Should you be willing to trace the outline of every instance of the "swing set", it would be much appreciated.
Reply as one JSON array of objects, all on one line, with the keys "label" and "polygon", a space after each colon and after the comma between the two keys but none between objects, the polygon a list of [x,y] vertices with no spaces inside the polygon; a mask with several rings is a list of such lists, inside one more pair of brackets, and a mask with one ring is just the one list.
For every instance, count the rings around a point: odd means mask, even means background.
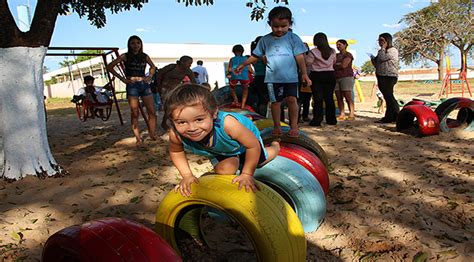
[{"label": "swing set", "polygon": [[[47,56],[77,56],[102,57],[107,79],[110,81],[102,88],[109,91],[111,94],[107,103],[92,103],[86,99],[82,99],[75,101],[76,107],[76,112],[79,119],[84,122],[88,119],[96,116],[100,118],[104,121],[108,120],[111,114],[112,108],[114,103],[118,114],[120,124],[123,125],[123,120],[118,102],[117,95],[114,82],[115,78],[107,69],[108,61],[108,56],[111,62],[120,55],[117,47],[48,47],[48,51]],[[148,127],[148,119],[141,105],[139,109]],[[122,75],[124,75],[124,66],[123,62],[118,65],[118,72]],[[100,51],[104,51],[101,53],[75,53],[78,51],[87,51],[85,50]]]}]

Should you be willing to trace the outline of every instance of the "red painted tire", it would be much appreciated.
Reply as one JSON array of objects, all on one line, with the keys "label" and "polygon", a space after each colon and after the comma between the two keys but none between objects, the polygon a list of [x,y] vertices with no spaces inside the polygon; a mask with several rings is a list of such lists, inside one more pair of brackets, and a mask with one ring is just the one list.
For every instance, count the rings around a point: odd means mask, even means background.
[{"label": "red painted tire", "polygon": [[325,167],[323,162],[313,153],[307,149],[303,147],[298,145],[285,143],[281,143],[280,146],[281,147],[279,155],[294,161],[298,163],[304,167],[311,172],[313,176],[317,179],[321,186],[326,196],[329,191],[329,178],[327,170]]},{"label": "red painted tire", "polygon": [[[241,109],[241,103],[234,104],[230,103],[225,104],[221,105],[220,104],[219,108],[224,109]],[[255,110],[251,107],[252,106],[246,105],[244,109],[245,110],[252,111],[250,112],[255,112]]]},{"label": "red painted tire", "polygon": [[[444,132],[449,132],[451,129],[459,127],[466,123],[467,127],[464,129],[467,131],[474,131],[474,101],[468,98],[457,97],[448,99],[443,102],[434,110],[437,115],[440,123],[440,129]],[[459,109],[456,119],[452,119],[448,118],[452,111]]]},{"label": "red painted tire", "polygon": [[43,249],[42,262],[63,261],[82,261],[86,262],[99,261],[181,261],[181,259],[169,245],[158,235],[150,229],[138,223],[129,220],[118,218],[107,218],[89,222],[82,225],[76,225],[61,230],[49,237]]},{"label": "red painted tire", "polygon": [[425,105],[425,101],[419,100],[414,100],[416,99],[412,100],[405,104],[404,107],[406,106],[413,105]]},{"label": "red painted tire", "polygon": [[[329,164],[329,162],[326,154],[323,148],[314,140],[307,135],[302,131],[300,129],[300,133],[299,137],[290,137],[286,135],[290,129],[290,127],[286,126],[282,126],[281,129],[284,134],[280,138],[281,142],[285,142],[285,143],[298,145],[302,147],[307,149],[316,155],[322,162],[326,168]],[[273,127],[268,127],[260,131],[261,137],[264,143],[265,144],[269,144],[276,138],[272,135]]]},{"label": "red painted tire", "polygon": [[418,127],[418,132],[420,136],[426,136],[439,134],[440,128],[438,117],[435,112],[428,107],[423,105],[412,105],[408,106],[405,106],[400,112],[398,116],[396,125],[397,131],[401,131],[414,126]]}]

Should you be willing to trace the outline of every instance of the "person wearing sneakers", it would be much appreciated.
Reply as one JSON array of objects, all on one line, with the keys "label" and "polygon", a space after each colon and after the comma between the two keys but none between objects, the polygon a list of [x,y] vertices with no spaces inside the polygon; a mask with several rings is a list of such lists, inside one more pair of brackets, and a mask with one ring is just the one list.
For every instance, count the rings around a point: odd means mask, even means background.
[{"label": "person wearing sneakers", "polygon": [[376,57],[371,56],[371,61],[375,68],[375,72],[379,89],[383,95],[386,105],[385,116],[375,122],[377,123],[392,123],[396,122],[399,111],[399,105],[397,100],[394,95],[394,87],[398,80],[399,60],[399,54],[397,49],[393,46],[392,39],[392,35],[388,33],[383,33],[379,35],[378,41],[380,48]]},{"label": "person wearing sneakers", "polygon": [[[354,112],[355,112],[354,102],[352,94],[355,81],[352,67],[352,63],[354,59],[351,53],[347,51],[348,44],[346,40],[341,39],[336,42],[336,46],[339,52],[336,55],[336,62],[334,66],[336,78],[335,95],[336,93],[338,107],[340,112],[340,114],[337,120],[354,120],[355,118]],[[349,110],[349,115],[346,119],[344,104],[344,98],[348,104]]]}]

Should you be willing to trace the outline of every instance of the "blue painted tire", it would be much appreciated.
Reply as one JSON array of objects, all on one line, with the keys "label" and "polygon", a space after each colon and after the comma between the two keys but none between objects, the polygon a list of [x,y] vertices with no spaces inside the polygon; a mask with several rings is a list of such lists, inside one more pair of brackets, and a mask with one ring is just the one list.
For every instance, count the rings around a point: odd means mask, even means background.
[{"label": "blue painted tire", "polygon": [[274,160],[271,161],[263,167],[256,170],[254,174],[255,179],[267,185],[276,191],[292,206],[303,226],[305,232],[312,232],[317,230],[323,221],[326,213],[326,201],[323,189],[314,176],[305,168],[296,162],[281,156],[277,156]]}]

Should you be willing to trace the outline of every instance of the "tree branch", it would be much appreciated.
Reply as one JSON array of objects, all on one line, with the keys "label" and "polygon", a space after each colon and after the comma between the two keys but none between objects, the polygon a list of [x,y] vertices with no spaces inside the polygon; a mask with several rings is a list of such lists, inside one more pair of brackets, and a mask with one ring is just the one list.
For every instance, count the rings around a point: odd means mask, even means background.
[{"label": "tree branch", "polygon": [[26,41],[23,46],[37,47],[40,46],[49,46],[51,40],[55,25],[59,12],[61,8],[61,0],[38,0],[31,26],[30,31],[27,32]]},{"label": "tree branch", "polygon": [[24,33],[20,31],[16,24],[14,19],[10,11],[7,0],[0,0],[0,48],[5,48],[9,47],[16,46],[13,39],[21,38]]}]

